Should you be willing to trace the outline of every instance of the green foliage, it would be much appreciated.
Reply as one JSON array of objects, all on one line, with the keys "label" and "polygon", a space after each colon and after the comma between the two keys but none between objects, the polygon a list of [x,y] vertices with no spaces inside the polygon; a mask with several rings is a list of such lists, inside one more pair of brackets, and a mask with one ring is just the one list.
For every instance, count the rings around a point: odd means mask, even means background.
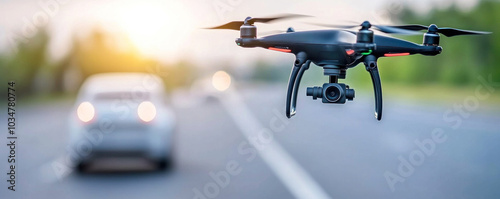
[{"label": "green foliage", "polygon": [[36,34],[25,42],[21,41],[17,44],[15,52],[9,55],[4,55],[0,56],[0,78],[4,84],[8,81],[16,81],[16,90],[17,94],[22,95],[33,92],[35,77],[41,69],[47,68],[48,64],[46,60],[46,52],[49,40],[49,37],[44,28],[42,29]]},{"label": "green foliage", "polygon": [[[427,15],[418,15],[407,8],[395,17],[399,18],[402,23],[430,25],[434,23],[441,27],[453,27],[465,29],[480,30],[494,32],[490,35],[476,36],[460,36],[449,38],[442,35],[440,44],[444,49],[441,55],[430,57],[417,55],[415,56],[392,58],[381,58],[379,63],[383,81],[385,82],[403,84],[429,84],[438,83],[448,85],[458,85],[456,86],[468,85],[476,83],[478,75],[486,76],[492,74],[495,80],[500,80],[500,68],[496,63],[495,54],[500,53],[500,38],[494,35],[500,31],[500,27],[496,25],[495,19],[500,19],[500,4],[489,1],[483,1],[470,11],[466,12],[462,11],[455,6],[450,7],[442,10],[431,10]],[[417,43],[421,43],[422,36],[412,36],[410,37],[402,37]]]}]

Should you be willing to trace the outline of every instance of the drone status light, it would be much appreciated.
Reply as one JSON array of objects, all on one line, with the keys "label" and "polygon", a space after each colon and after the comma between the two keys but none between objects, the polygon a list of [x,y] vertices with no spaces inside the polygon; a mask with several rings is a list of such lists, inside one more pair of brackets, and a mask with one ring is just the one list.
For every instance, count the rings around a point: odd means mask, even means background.
[{"label": "drone status light", "polygon": [[351,49],[347,50],[346,51],[347,55],[351,55],[355,53],[355,51]]}]

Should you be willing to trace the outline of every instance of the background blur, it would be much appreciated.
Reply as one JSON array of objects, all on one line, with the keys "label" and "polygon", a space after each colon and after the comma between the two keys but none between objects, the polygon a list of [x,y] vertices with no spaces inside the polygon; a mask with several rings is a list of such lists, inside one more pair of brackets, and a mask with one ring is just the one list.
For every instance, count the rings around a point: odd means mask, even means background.
[{"label": "background blur", "polygon": [[[316,1],[287,0],[269,1],[228,0],[156,1],[38,0],[0,0],[0,82],[15,81],[18,95],[19,154],[19,190],[15,193],[6,190],[7,183],[2,179],[1,195],[8,194],[18,198],[46,198],[56,194],[68,198],[100,197],[105,192],[111,198],[134,198],[144,195],[154,198],[295,198],[302,196],[321,198],[392,197],[399,198],[494,198],[500,196],[500,158],[497,153],[500,148],[496,142],[500,137],[500,96],[499,92],[500,72],[496,57],[500,52],[500,25],[500,2],[493,0],[442,0],[398,1],[394,0]],[[284,115],[286,86],[294,55],[259,49],[242,49],[233,42],[240,34],[236,31],[215,31],[201,29],[250,16],[258,18],[282,13],[294,13],[315,16],[258,25],[258,33],[287,29],[291,25],[296,31],[321,29],[306,22],[341,24],[370,20],[373,24],[435,24],[439,26],[494,32],[485,36],[441,37],[442,54],[434,57],[420,55],[380,59],[379,63],[384,93],[384,119],[377,123],[373,117],[373,92],[369,75],[362,65],[349,70],[345,82],[357,90],[356,99],[342,106],[324,105],[299,94],[297,116],[287,121],[283,131],[274,135],[270,154],[274,154],[276,146],[296,165],[301,176],[311,180],[309,191],[297,191],[291,181],[301,181],[279,172],[281,165],[269,160],[278,158],[260,150],[257,159],[250,161],[237,149],[249,136],[248,129],[268,128],[273,118]],[[70,171],[60,175],[54,169],[54,163],[66,155],[66,120],[81,84],[89,75],[107,72],[147,72],[156,74],[163,78],[179,123],[176,150],[176,169],[167,173],[149,172],[111,174],[75,175]],[[436,127],[447,132],[448,140],[435,148],[435,152],[427,156],[423,164],[415,166],[414,171],[391,189],[386,177],[387,171],[397,173],[402,157],[407,159],[418,147],[414,141],[428,139]],[[243,169],[240,175],[232,176],[230,185],[217,187],[217,194],[198,196],[213,180],[209,173],[225,170],[227,161],[238,160]],[[210,93],[202,84],[209,84],[213,74],[221,69],[232,76],[230,93],[215,92],[216,102],[200,102],[200,93]],[[319,67],[312,66],[305,76],[300,93],[304,93],[306,86],[319,85],[327,81]],[[476,89],[481,86],[488,87],[488,96],[478,100]],[[241,118],[230,111],[241,106],[251,119]],[[401,36],[411,41],[421,44],[423,36]],[[2,112],[0,126],[4,129],[6,117]],[[469,107],[462,115],[456,107]],[[2,146],[1,155],[7,157],[6,147]],[[484,79],[491,82],[485,86]]]}]

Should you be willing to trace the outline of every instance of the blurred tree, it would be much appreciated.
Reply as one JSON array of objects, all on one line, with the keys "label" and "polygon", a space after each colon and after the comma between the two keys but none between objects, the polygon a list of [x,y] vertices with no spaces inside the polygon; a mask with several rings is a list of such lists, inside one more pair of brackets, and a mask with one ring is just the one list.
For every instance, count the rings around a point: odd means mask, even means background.
[{"label": "blurred tree", "polygon": [[146,72],[146,68],[152,61],[145,59],[139,54],[137,49],[131,44],[129,40],[116,40],[117,37],[114,37],[98,30],[94,30],[88,37],[81,40],[76,40],[72,54],[70,55],[74,60],[76,65],[79,67],[83,74],[84,78],[97,73],[114,72]]},{"label": "blurred tree", "polygon": [[167,65],[157,64],[158,71],[151,71],[164,79],[166,86],[167,90],[171,91],[177,88],[182,87],[189,86],[195,80],[197,75],[197,71],[193,64],[186,60],[181,60],[175,64]]},{"label": "blurred tree", "polygon": [[19,42],[17,45],[17,50],[11,54],[1,56],[0,61],[0,70],[1,71],[0,78],[5,81],[16,81],[16,90],[18,95],[24,95],[34,91],[34,82],[36,76],[41,69],[47,66],[46,54],[49,38],[45,28],[41,28],[37,33],[37,34],[25,42]]}]

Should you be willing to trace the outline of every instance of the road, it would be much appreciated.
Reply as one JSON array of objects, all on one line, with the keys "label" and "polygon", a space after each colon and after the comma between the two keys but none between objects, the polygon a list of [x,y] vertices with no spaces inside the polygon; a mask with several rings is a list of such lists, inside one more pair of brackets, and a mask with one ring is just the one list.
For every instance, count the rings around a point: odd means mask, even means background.
[{"label": "road", "polygon": [[[174,169],[167,171],[151,171],[147,169],[147,164],[121,172],[114,172],[104,169],[82,174],[67,170],[64,175],[58,175],[53,163],[63,161],[67,154],[67,144],[66,121],[73,102],[64,100],[51,103],[33,104],[18,103],[18,127],[16,192],[7,191],[6,175],[2,174],[1,198],[235,198],[241,199],[270,198],[295,198],[303,196],[334,198],[498,198],[500,194],[500,144],[500,113],[497,107],[480,103],[480,109],[466,112],[469,117],[458,117],[459,113],[452,113],[456,120],[461,119],[461,123],[445,121],[442,116],[463,98],[447,104],[416,104],[386,98],[383,120],[379,122],[374,119],[371,93],[358,95],[355,101],[343,106],[322,104],[302,96],[299,98],[297,116],[284,120],[284,86],[263,87],[259,86],[248,86],[228,94],[222,99],[231,100],[227,95],[237,96],[236,100],[223,102],[215,100],[199,103],[189,103],[187,99],[175,102],[178,124],[175,149],[176,163]],[[222,184],[210,176],[230,171],[235,171]],[[1,145],[2,173],[6,171],[7,147]],[[235,118],[233,114],[238,111],[244,116]],[[2,122],[0,127],[5,130],[6,124]],[[1,121],[7,120],[2,116]]]}]

